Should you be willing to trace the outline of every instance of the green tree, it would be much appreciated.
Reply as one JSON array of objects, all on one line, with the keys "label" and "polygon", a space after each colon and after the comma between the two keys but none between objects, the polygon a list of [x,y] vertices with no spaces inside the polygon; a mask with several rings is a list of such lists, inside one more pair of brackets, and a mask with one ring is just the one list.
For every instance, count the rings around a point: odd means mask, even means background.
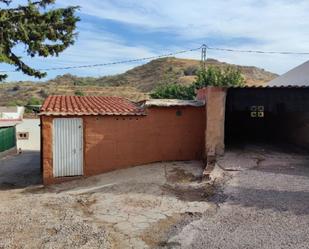
[{"label": "green tree", "polygon": [[73,93],[77,96],[84,96],[84,92],[81,91],[81,90],[77,90]]},{"label": "green tree", "polygon": [[191,86],[185,86],[177,84],[163,84],[165,85],[160,85],[150,94],[151,98],[158,99],[164,99],[162,98],[169,99],[188,99],[186,100],[194,99],[194,89],[193,85]]},{"label": "green tree", "polygon": [[41,105],[43,101],[42,100],[35,97],[31,97],[27,102],[26,106],[27,105]]},{"label": "green tree", "polygon": [[[41,78],[47,74],[35,69],[26,64],[21,57],[14,53],[14,48],[18,45],[23,44],[27,55],[31,57],[38,56],[44,57],[53,56],[57,56],[68,47],[73,44],[76,37],[76,23],[80,20],[75,14],[78,7],[74,6],[70,6],[65,8],[50,8],[55,2],[55,0],[41,0],[35,1],[29,0],[26,5],[20,5],[11,8],[12,0],[0,0],[0,5],[6,5],[6,8],[0,8],[0,63],[7,63],[15,66],[17,70],[34,77]],[[0,81],[6,78],[7,75],[0,74]]]},{"label": "green tree", "polygon": [[194,84],[195,88],[197,89],[208,86],[228,87],[231,86],[243,86],[244,84],[244,79],[240,71],[230,66],[223,69],[222,69],[218,67],[210,67],[206,69],[203,69],[198,71],[196,79],[193,84]]},{"label": "green tree", "polygon": [[161,85],[154,90],[150,95],[153,98],[157,99],[161,98],[174,99],[182,99],[189,100],[195,98],[195,90],[208,86],[219,86],[223,87],[236,86],[244,86],[244,79],[241,74],[240,71],[232,67],[228,67],[224,69],[221,69],[217,67],[208,67],[210,68],[200,70],[198,71],[196,79],[193,84],[189,86],[185,86],[177,84],[169,84]]}]

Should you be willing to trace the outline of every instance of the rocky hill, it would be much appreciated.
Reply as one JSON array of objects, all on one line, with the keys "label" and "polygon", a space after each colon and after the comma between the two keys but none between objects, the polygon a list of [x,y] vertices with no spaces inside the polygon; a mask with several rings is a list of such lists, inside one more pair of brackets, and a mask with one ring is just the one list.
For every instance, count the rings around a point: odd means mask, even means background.
[{"label": "rocky hill", "polygon": [[[5,105],[24,104],[35,99],[42,100],[47,96],[51,94],[80,95],[116,95],[126,97],[133,100],[139,100],[147,98],[149,92],[155,88],[158,84],[167,83],[190,84],[195,80],[195,74],[199,68],[200,63],[198,60],[182,59],[171,57],[158,59],[134,68],[124,73],[116,75],[96,78],[90,77],[78,77],[68,74],[56,77],[57,78],[44,82],[15,82],[2,84],[0,91],[0,105]],[[240,70],[244,77],[247,85],[262,85],[276,77],[277,75],[259,68],[251,66],[246,66],[232,65]],[[212,59],[208,59],[205,66],[211,66],[226,67],[231,65],[229,64]]]}]

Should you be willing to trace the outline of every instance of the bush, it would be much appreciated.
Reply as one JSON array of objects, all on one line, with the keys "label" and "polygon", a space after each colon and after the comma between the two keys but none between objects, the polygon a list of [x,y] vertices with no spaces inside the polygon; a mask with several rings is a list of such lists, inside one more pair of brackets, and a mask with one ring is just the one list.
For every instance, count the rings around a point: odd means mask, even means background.
[{"label": "bush", "polygon": [[195,98],[195,90],[208,86],[219,86],[223,87],[234,86],[244,86],[244,79],[241,74],[239,70],[229,67],[223,70],[217,67],[210,67],[207,69],[203,69],[198,71],[196,79],[194,83],[190,86],[185,86],[177,84],[167,84],[161,85],[154,90],[150,95],[153,98],[158,99],[162,98],[173,99],[178,99],[191,100]]},{"label": "bush", "polygon": [[26,106],[27,105],[41,105],[42,104],[42,100],[34,97],[31,97],[27,102]]},{"label": "bush", "polygon": [[12,89],[12,91],[17,91],[21,89],[22,88],[18,85],[15,85]]},{"label": "bush", "polygon": [[184,75],[187,76],[191,76],[196,75],[198,71],[198,67],[196,66],[191,66],[187,68],[184,70]]},{"label": "bush", "polygon": [[46,90],[42,89],[39,91],[40,96],[43,98],[47,98],[48,96],[48,94]]},{"label": "bush", "polygon": [[10,101],[5,105],[10,107],[13,106],[24,106],[24,102],[20,100],[12,100]]},{"label": "bush", "polygon": [[76,90],[75,93],[76,96],[84,96],[84,93],[80,90]]},{"label": "bush", "polygon": [[223,70],[218,67],[210,67],[207,69],[198,70],[197,77],[194,83],[193,83],[196,89],[197,89],[208,86],[217,86],[221,87],[236,86],[243,86],[244,84],[244,79],[241,74],[239,70],[235,69],[232,67],[228,67]]},{"label": "bush", "polygon": [[193,86],[185,86],[177,84],[164,84],[166,85],[161,85],[159,86],[150,94],[151,98],[158,99],[165,99],[163,98],[170,99],[185,99],[189,100],[194,99],[194,97],[195,95]]}]

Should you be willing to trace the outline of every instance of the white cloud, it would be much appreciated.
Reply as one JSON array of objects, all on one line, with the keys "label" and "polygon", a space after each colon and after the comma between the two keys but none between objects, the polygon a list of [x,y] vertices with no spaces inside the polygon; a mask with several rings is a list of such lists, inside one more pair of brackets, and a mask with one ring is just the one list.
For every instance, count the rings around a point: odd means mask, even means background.
[{"label": "white cloud", "polygon": [[[156,53],[145,47],[141,46],[129,46],[121,39],[115,35],[102,31],[101,31],[99,36],[97,32],[83,30],[80,35],[74,46],[70,47],[62,53],[59,57],[35,58],[24,57],[25,62],[34,67],[40,69],[58,67],[74,66],[94,64],[99,64],[131,59],[136,58],[148,57],[156,55]],[[69,71],[64,70],[48,71],[48,75],[47,79],[54,77],[59,74],[69,73],[82,76],[96,76],[109,75],[123,72],[135,66],[137,63],[131,63],[129,64],[122,64],[102,67],[88,68],[73,69]],[[35,80],[34,78],[26,76],[18,72],[8,73],[9,76],[8,81],[23,79],[24,80]],[[6,66],[5,70],[15,69],[14,67]],[[18,50],[20,53],[22,48]]]},{"label": "white cloud", "polygon": [[[225,39],[236,38],[245,38],[253,40],[258,42],[246,45],[242,44],[237,45],[239,49],[279,50],[304,51],[309,51],[309,31],[308,27],[309,21],[309,2],[306,0],[293,1],[289,0],[263,1],[251,0],[223,0],[219,1],[211,0],[196,0],[192,1],[182,0],[109,0],[101,1],[91,0],[83,1],[73,0],[70,4],[79,4],[83,13],[104,19],[108,19],[121,22],[130,25],[135,25],[146,32],[159,31],[165,31],[177,35],[180,39],[190,41],[197,39],[199,40],[204,39],[206,43],[208,38],[215,36]],[[227,60],[235,59],[234,63],[253,64],[281,73],[298,63],[307,59],[303,57],[291,56],[266,56],[239,54],[241,55],[225,54]],[[216,55],[220,53],[212,53]],[[240,57],[243,59],[236,59]]]},{"label": "white cloud", "polygon": [[[281,0],[273,1],[241,0],[223,0],[219,1],[211,0],[196,0],[192,1],[184,0],[107,0],[103,1],[93,0],[82,1],[78,0],[72,0],[70,4],[80,5],[82,13],[95,16],[104,19],[109,19],[133,25],[137,25],[146,29],[170,30],[182,36],[189,38],[200,38],[212,33],[236,36],[246,36],[254,38],[270,40],[286,36],[292,33],[299,36],[305,31],[301,28],[307,27],[309,19],[308,13],[309,7],[308,1],[304,0],[293,1]],[[60,3],[66,4],[64,0],[61,0]]]},{"label": "white cloud", "polygon": [[[82,13],[102,19],[107,19],[123,23],[143,32],[151,33],[157,31],[165,32],[173,35],[189,48],[194,47],[202,41],[206,42],[214,37],[221,42],[221,46],[239,49],[273,50],[309,51],[309,0],[279,0],[273,1],[265,0],[143,0],[71,0],[69,5],[79,5]],[[169,51],[184,49],[176,44],[168,44],[159,41],[155,48],[142,46],[140,44],[128,45],[129,37],[120,37],[115,34],[109,33],[96,27],[96,23],[86,23],[82,19],[80,23],[81,27],[79,38],[75,45],[63,53],[59,59],[51,58],[43,61],[39,59],[30,62],[41,67],[72,65],[91,64],[156,55]],[[306,60],[305,56],[283,56],[250,54],[228,53],[209,51],[209,56],[217,59],[236,64],[255,65],[278,73],[282,73]],[[123,72],[133,66],[133,64],[102,68],[76,70],[71,72],[82,75],[103,75]],[[235,38],[244,38],[252,43],[234,43],[230,45],[227,41]],[[199,58],[199,52],[183,55],[183,57]],[[68,1],[58,0],[58,5],[68,5]],[[56,73],[50,73],[51,77]]]}]

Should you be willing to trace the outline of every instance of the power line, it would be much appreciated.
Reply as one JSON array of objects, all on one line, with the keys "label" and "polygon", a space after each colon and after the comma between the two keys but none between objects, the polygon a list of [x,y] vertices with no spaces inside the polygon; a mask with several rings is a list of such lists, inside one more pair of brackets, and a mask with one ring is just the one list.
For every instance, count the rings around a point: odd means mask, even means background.
[{"label": "power line", "polygon": [[[117,61],[113,62],[105,63],[93,64],[73,66],[60,67],[44,68],[38,69],[36,70],[43,71],[47,71],[64,70],[84,68],[91,68],[108,66],[122,64],[126,64],[136,62],[140,62],[150,60],[158,59],[160,58],[174,56],[179,54],[183,54],[189,52],[196,51],[202,49],[202,56],[201,61],[205,63],[206,59],[206,49],[211,50],[227,52],[245,53],[268,54],[294,55],[309,55],[309,52],[303,52],[281,51],[273,51],[251,50],[243,50],[227,48],[215,47],[211,47],[204,44],[203,45],[197,48],[188,49],[165,54],[163,54],[156,56],[145,57],[133,59]],[[14,70],[10,70],[12,71],[0,71],[0,73],[15,73],[19,71]]]},{"label": "power line", "polygon": [[[156,56],[145,57],[134,59],[124,60],[106,63],[92,64],[75,66],[59,67],[46,68],[36,69],[39,71],[45,71],[64,70],[75,69],[84,68],[88,68],[101,67],[113,65],[124,64],[149,60],[160,59],[158,58],[168,57],[172,56],[189,52],[196,51],[201,49],[201,47],[199,47],[197,48],[189,49],[160,55]],[[10,70],[12,71],[0,71],[0,73],[15,73],[19,71],[14,70]]]},{"label": "power line", "polygon": [[207,46],[207,49],[212,50],[222,51],[229,52],[247,53],[251,53],[266,54],[274,54],[291,55],[309,55],[309,52],[301,52],[283,51],[271,51],[253,50],[245,50],[233,49],[227,48],[211,47]]}]

